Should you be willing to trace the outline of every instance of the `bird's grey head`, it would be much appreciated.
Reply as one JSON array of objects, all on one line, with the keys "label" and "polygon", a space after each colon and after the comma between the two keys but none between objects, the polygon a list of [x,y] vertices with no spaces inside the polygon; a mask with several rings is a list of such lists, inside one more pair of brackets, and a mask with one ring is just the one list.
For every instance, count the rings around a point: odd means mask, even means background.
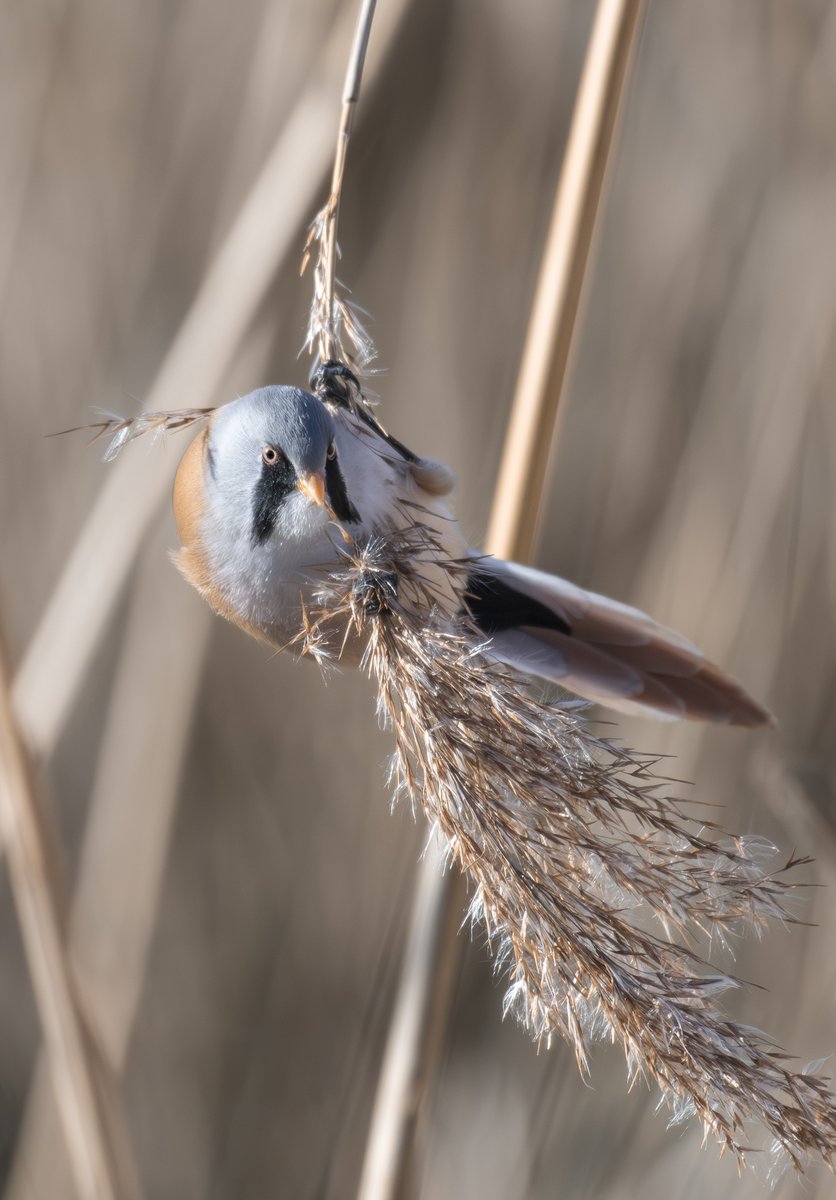
[{"label": "bird's grey head", "polygon": [[274,533],[280,511],[287,515],[282,527],[292,531],[312,505],[324,506],[326,467],[333,452],[334,424],[325,406],[314,395],[292,386],[266,386],[220,408],[212,423],[206,450],[206,469],[215,518],[247,535],[253,546],[265,543]]}]

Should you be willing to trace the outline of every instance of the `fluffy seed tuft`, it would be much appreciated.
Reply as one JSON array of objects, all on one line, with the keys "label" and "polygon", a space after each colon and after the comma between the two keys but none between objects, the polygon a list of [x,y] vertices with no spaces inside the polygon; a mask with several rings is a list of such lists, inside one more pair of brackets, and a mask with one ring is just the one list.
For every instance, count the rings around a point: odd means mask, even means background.
[{"label": "fluffy seed tuft", "polygon": [[[695,934],[716,939],[775,920],[792,922],[790,871],[810,860],[792,857],[771,867],[777,851],[760,839],[729,837],[713,823],[698,819],[653,771],[654,759],[595,736],[572,702],[547,704],[534,697],[520,678],[485,656],[483,639],[464,619],[439,609],[427,578],[442,552],[430,530],[419,526],[354,550],[319,592],[300,640],[302,651],[327,660],[331,653],[327,631],[346,619],[365,643],[364,667],[377,684],[379,717],[395,734],[393,791],[421,807],[473,884],[470,920],[481,923],[509,982],[504,1008],[518,1015],[538,1040],[558,1033],[572,1043],[580,1071],[588,1074],[590,1041],[603,1036],[624,1046],[630,1083],[642,1078],[657,1084],[673,1125],[696,1114],[706,1133],[745,1164],[752,1124],[765,1126],[774,1152],[800,1170],[811,1155],[832,1166],[836,1142],[836,1104],[823,1078],[789,1070],[785,1055],[763,1033],[730,1021],[716,1006],[716,996],[736,982],[713,971],[688,944]],[[460,594],[465,585],[466,565],[450,562],[446,567]]]}]

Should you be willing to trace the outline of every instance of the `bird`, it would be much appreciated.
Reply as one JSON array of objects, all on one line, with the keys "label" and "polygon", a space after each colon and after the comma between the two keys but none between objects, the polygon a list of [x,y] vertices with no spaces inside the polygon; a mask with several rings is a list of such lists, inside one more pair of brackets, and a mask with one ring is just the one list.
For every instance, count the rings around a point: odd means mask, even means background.
[{"label": "bird", "polygon": [[[173,557],[180,571],[216,612],[254,637],[281,650],[298,643],[307,603],[318,584],[345,559],[345,543],[359,546],[420,521],[431,529],[439,557],[433,580],[440,607],[459,611],[484,639],[484,652],[515,672],[554,683],[572,694],[619,711],[670,719],[686,718],[751,727],[773,724],[772,715],[686,638],[637,609],[536,569],[484,555],[469,546],[451,510],[454,474],[445,464],[415,454],[382,427],[367,407],[341,402],[338,388],[318,394],[290,385],[267,385],[215,409],[181,458],[174,482],[173,509],[182,547]],[[355,666],[363,648],[344,638],[340,661]],[[464,564],[465,586],[454,586],[444,561]]]}]

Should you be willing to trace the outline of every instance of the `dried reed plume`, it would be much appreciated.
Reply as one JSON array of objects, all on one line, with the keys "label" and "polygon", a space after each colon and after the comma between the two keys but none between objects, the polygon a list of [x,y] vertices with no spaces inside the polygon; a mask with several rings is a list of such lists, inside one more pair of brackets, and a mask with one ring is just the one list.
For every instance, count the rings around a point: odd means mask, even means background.
[{"label": "dried reed plume", "polygon": [[[694,819],[653,773],[654,760],[595,737],[571,703],[544,704],[513,674],[484,655],[485,643],[464,619],[449,617],[435,601],[427,564],[437,564],[440,549],[432,532],[416,524],[407,532],[356,549],[315,596],[300,644],[323,665],[334,655],[333,628],[341,622],[366,641],[364,667],[377,684],[379,719],[395,731],[394,790],[424,812],[446,841],[449,856],[468,872],[474,887],[470,918],[483,921],[493,950],[511,980],[504,1007],[517,1013],[538,1040],[558,1032],[573,1045],[581,1072],[587,1075],[589,1040],[603,1036],[624,1046],[631,1083],[640,1077],[658,1084],[676,1122],[695,1113],[710,1134],[744,1166],[753,1121],[767,1126],[775,1155],[802,1169],[808,1155],[821,1156],[832,1168],[836,1137],[836,1104],[825,1083],[817,1076],[789,1071],[783,1054],[764,1034],[726,1019],[715,1007],[716,996],[735,981],[712,972],[686,943],[695,931],[721,940],[742,926],[763,926],[769,919],[790,920],[788,870],[809,861],[791,857],[775,871],[760,864],[776,851],[759,839],[728,837],[715,825]],[[445,568],[459,593],[464,586],[465,565],[451,562]],[[648,914],[657,920],[655,932],[639,923]]]}]

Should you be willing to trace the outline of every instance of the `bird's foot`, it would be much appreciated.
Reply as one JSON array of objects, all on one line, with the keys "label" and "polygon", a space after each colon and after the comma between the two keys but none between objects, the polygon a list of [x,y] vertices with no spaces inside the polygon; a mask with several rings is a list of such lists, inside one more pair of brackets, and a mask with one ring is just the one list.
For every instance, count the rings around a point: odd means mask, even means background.
[{"label": "bird's foot", "polygon": [[324,402],[329,402],[352,410],[356,408],[358,400],[362,400],[362,391],[358,377],[346,364],[335,360],[327,360],[317,365],[310,376],[310,386],[315,395]]}]

